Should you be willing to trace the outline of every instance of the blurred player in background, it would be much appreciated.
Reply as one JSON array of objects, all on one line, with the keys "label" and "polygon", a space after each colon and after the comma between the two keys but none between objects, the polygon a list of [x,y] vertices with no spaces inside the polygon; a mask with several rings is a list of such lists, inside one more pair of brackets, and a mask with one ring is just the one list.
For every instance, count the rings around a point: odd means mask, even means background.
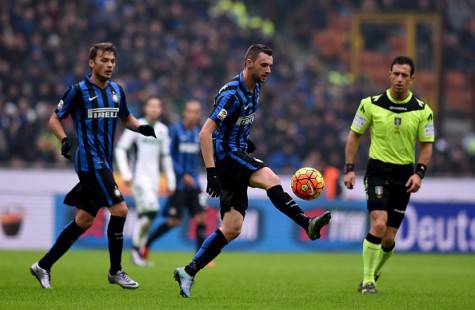
[{"label": "blurred player in background", "polygon": [[[172,194],[175,190],[175,175],[173,170],[173,166],[169,151],[170,146],[168,129],[163,123],[159,121],[162,111],[162,104],[160,99],[152,97],[146,101],[144,109],[144,117],[137,120],[142,124],[147,124],[153,127],[157,138],[144,137],[131,130],[125,130],[118,142],[115,153],[118,166],[122,179],[128,187],[132,184],[132,189],[138,218],[134,228],[132,240],[132,261],[139,266],[149,266],[148,256],[144,249],[150,227],[159,209],[159,205],[157,191],[159,185],[160,175],[160,160],[167,179],[168,194]],[[133,149],[135,152],[135,165],[133,174],[129,166],[127,154]]]},{"label": "blurred player in background", "polygon": [[123,229],[128,211],[127,206],[113,178],[113,141],[117,118],[120,118],[126,127],[143,135],[155,137],[155,133],[151,126],[142,124],[130,114],[127,107],[125,93],[121,86],[110,80],[116,64],[116,49],[111,43],[97,43],[91,47],[89,55],[89,66],[92,72],[85,79],[69,87],[57,106],[49,121],[50,128],[62,144],[61,152],[64,157],[70,159],[72,145],[63,128],[61,121],[71,114],[76,132],[78,145],[75,157],[75,168],[80,181],[65,197],[64,204],[77,207],[75,219],[63,230],[52,247],[42,259],[31,266],[30,271],[37,278],[42,288],[51,288],[50,270],[53,265],[92,224],[98,211],[102,207],[108,207],[111,215],[107,231],[109,244],[110,264],[108,279],[111,284],[115,283],[124,288],[136,289],[140,285],[133,280],[121,269],[121,257],[123,245]]},{"label": "blurred player in background", "polygon": [[[381,269],[394,251],[396,234],[404,217],[411,193],[415,193],[419,190],[432,154],[432,147],[434,140],[433,114],[431,108],[419,99],[410,91],[414,78],[415,67],[413,61],[409,57],[401,56],[394,59],[391,65],[389,74],[390,88],[381,94],[363,99],[359,106],[351,127],[345,149],[345,169],[344,184],[349,189],[353,189],[355,182],[355,156],[358,149],[360,137],[370,128],[371,141],[365,179],[365,185],[367,196],[367,206],[370,213],[371,227],[363,243],[363,280],[359,286],[358,291],[364,294],[372,294],[377,292],[375,283],[380,276]],[[417,164],[414,168],[416,139],[420,145],[420,151]]]},{"label": "blurred player in background", "polygon": [[198,250],[206,237],[206,228],[205,224],[206,216],[205,210],[206,200],[206,194],[202,193],[198,182],[199,166],[201,161],[200,156],[199,134],[200,128],[201,107],[200,102],[193,100],[189,100],[185,105],[183,113],[183,119],[170,127],[170,150],[173,161],[173,165],[177,180],[177,188],[175,192],[169,199],[165,208],[167,220],[159,226],[149,236],[146,246],[146,253],[153,242],[162,236],[174,227],[180,224],[184,214],[184,210],[187,209],[190,215],[196,222],[196,245]]},{"label": "blurred player in background", "polygon": [[272,49],[262,44],[256,44],[249,47],[245,55],[245,67],[243,71],[220,89],[215,99],[214,107],[210,117],[205,123],[200,133],[201,150],[207,171],[207,193],[214,197],[220,196],[221,217],[223,221],[221,227],[207,238],[200,249],[187,266],[176,269],[174,275],[180,287],[180,294],[184,297],[191,297],[191,288],[195,275],[220,253],[224,246],[239,236],[248,204],[247,190],[249,186],[266,190],[268,196],[277,209],[282,212],[293,220],[306,231],[310,239],[314,240],[320,238],[320,229],[329,223],[331,215],[327,210],[321,217],[309,218],[283,189],[278,176],[260,160],[250,156],[256,147],[249,140],[250,129],[253,122],[258,105],[261,86],[270,74],[273,62]]}]

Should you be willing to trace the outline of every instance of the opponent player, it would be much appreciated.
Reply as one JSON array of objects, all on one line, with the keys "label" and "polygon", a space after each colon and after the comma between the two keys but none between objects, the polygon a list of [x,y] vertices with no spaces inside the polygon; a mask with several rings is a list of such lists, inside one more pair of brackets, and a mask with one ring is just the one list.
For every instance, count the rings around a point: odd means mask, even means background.
[{"label": "opponent player", "polygon": [[[176,184],[172,161],[169,152],[170,146],[168,128],[159,120],[162,110],[162,102],[157,98],[152,97],[146,101],[144,109],[144,118],[139,119],[140,124],[148,124],[154,128],[157,138],[144,137],[133,131],[126,129],[122,135],[117,145],[115,153],[118,166],[122,178],[126,184],[130,186],[133,181],[132,189],[138,218],[133,230],[132,245],[132,259],[133,263],[139,266],[146,266],[150,265],[147,255],[144,253],[144,249],[150,227],[152,222],[156,215],[159,208],[157,191],[160,175],[159,166],[160,160],[167,179],[167,183],[169,194],[175,191]],[[133,146],[135,151],[135,166],[133,175],[128,163],[127,153]]]},{"label": "opponent player", "polygon": [[[361,135],[370,127],[371,141],[365,179],[365,185],[367,196],[367,205],[371,220],[371,228],[363,243],[363,280],[358,287],[358,291],[364,294],[372,294],[377,293],[375,283],[379,279],[381,269],[394,251],[396,234],[404,217],[406,208],[411,194],[419,190],[432,154],[432,145],[434,141],[433,113],[429,106],[416,97],[410,90],[414,79],[414,63],[409,57],[401,56],[394,59],[391,64],[389,74],[390,88],[381,94],[363,99],[358,108],[349,133],[345,149],[346,158],[344,184],[349,190],[355,186],[355,156],[357,152]],[[420,151],[417,163],[414,169],[416,139],[420,145]]]},{"label": "opponent player", "polygon": [[174,275],[180,287],[180,292],[183,297],[190,297],[192,284],[197,273],[221,252],[222,248],[240,234],[241,229],[248,204],[247,190],[248,186],[264,189],[275,207],[293,220],[300,226],[305,229],[310,239],[314,240],[320,238],[320,229],[330,221],[331,213],[327,211],[320,217],[309,218],[283,189],[278,176],[260,160],[249,155],[255,147],[249,140],[249,134],[259,102],[259,96],[261,87],[271,72],[273,61],[271,48],[261,44],[256,44],[249,47],[244,57],[245,69],[231,81],[220,89],[215,99],[214,109],[200,132],[201,151],[207,171],[207,192],[213,197],[220,196],[222,226],[210,235],[188,265],[175,270]]},{"label": "opponent player", "polygon": [[200,163],[199,127],[201,114],[201,106],[199,102],[195,100],[190,100],[185,105],[183,113],[183,120],[178,122],[170,127],[171,151],[171,156],[173,160],[173,165],[177,179],[177,191],[170,197],[166,207],[167,220],[159,226],[149,236],[146,247],[146,254],[154,241],[162,236],[171,229],[179,225],[183,216],[184,209],[187,209],[190,215],[196,221],[196,240],[197,250],[200,248],[206,236],[206,228],[205,224],[206,216],[203,199],[199,199],[202,194],[198,181],[198,167]]},{"label": "opponent player", "polygon": [[75,168],[80,181],[65,197],[64,203],[77,208],[75,219],[63,230],[54,244],[45,256],[31,266],[30,271],[37,278],[42,288],[51,288],[50,270],[53,265],[92,224],[98,211],[102,207],[108,207],[111,215],[107,231],[107,235],[109,243],[110,267],[108,275],[108,280],[111,284],[115,283],[124,288],[134,289],[139,287],[138,283],[130,278],[121,268],[121,258],[123,243],[123,229],[128,210],[123,198],[113,178],[112,170],[113,152],[113,141],[117,118],[120,118],[126,127],[147,136],[155,136],[153,128],[148,125],[142,125],[128,111],[125,94],[121,86],[110,80],[116,64],[116,50],[112,43],[97,43],[90,48],[89,57],[89,65],[92,72],[85,79],[69,87],[49,120],[49,125],[52,131],[62,143],[61,150],[62,155],[69,159],[72,146],[70,139],[65,134],[61,121],[71,114],[77,136],[77,148],[75,158]]}]

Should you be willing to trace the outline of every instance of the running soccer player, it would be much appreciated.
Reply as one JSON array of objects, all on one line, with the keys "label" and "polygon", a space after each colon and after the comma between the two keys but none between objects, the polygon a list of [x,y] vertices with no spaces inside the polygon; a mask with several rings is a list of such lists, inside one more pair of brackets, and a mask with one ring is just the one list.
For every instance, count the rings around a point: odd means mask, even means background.
[{"label": "running soccer player", "polygon": [[[434,122],[431,108],[414,95],[410,90],[414,77],[415,66],[412,60],[404,56],[399,56],[391,63],[389,75],[390,88],[381,94],[363,99],[358,108],[350,130],[345,148],[345,166],[344,185],[351,190],[355,185],[355,156],[357,152],[361,135],[370,127],[371,141],[365,179],[365,187],[367,195],[367,207],[370,215],[371,225],[370,230],[363,242],[363,280],[358,287],[358,291],[364,294],[373,294],[377,292],[375,283],[380,276],[381,269],[394,251],[396,234],[404,217],[411,193],[415,193],[419,190],[432,154],[432,147],[434,140]],[[416,140],[419,140],[420,150],[418,160],[414,170]]]},{"label": "running soccer player", "polygon": [[71,113],[77,137],[77,148],[75,158],[75,169],[80,182],[65,196],[64,204],[77,207],[77,212],[73,221],[65,227],[52,247],[40,260],[31,266],[30,271],[38,280],[42,288],[51,288],[50,271],[53,265],[92,224],[98,211],[102,207],[108,207],[111,215],[107,231],[107,235],[109,243],[110,265],[108,280],[111,285],[115,283],[124,288],[134,289],[139,287],[138,283],[132,279],[121,269],[121,257],[123,245],[123,230],[128,210],[123,198],[114,180],[112,172],[113,150],[113,141],[117,118],[121,119],[125,126],[146,136],[155,136],[152,126],[140,124],[137,119],[130,114],[128,110],[124,91],[120,85],[112,81],[111,77],[116,64],[116,50],[112,43],[96,43],[89,50],[89,66],[92,74],[86,76],[82,81],[69,87],[60,101],[49,121],[49,125],[52,131],[61,142],[61,153],[65,158],[72,159],[70,153],[72,146],[70,139],[66,136],[61,122]]},{"label": "running soccer player", "polygon": [[202,193],[198,181],[198,176],[200,160],[200,151],[199,138],[201,110],[200,102],[193,100],[189,100],[185,105],[183,113],[183,120],[178,122],[170,127],[171,150],[171,156],[173,160],[173,165],[177,179],[177,189],[167,202],[166,210],[167,220],[159,226],[149,236],[145,249],[145,255],[153,242],[170,230],[180,224],[185,209],[187,209],[190,215],[196,221],[196,240],[197,250],[200,248],[206,236],[206,228],[205,224],[206,216],[203,199],[199,197],[206,194]]},{"label": "running soccer player", "polygon": [[[160,160],[167,179],[167,183],[169,194],[174,193],[176,184],[172,161],[170,157],[169,150],[170,146],[168,128],[159,120],[162,110],[162,102],[157,98],[152,97],[146,101],[144,109],[144,118],[139,119],[140,124],[147,124],[153,127],[156,134],[156,138],[144,137],[136,132],[126,129],[119,140],[115,153],[118,166],[123,181],[129,186],[133,181],[132,189],[135,202],[138,219],[134,227],[132,241],[132,262],[138,266],[149,266],[150,263],[144,249],[150,227],[159,209],[157,190],[160,176],[159,166]],[[127,152],[133,148],[136,151],[135,156],[135,166],[133,175],[128,163]]]},{"label": "running soccer player", "polygon": [[242,72],[220,89],[216,97],[213,110],[200,132],[201,151],[207,171],[207,193],[214,197],[220,196],[220,201],[222,224],[217,230],[206,239],[201,248],[195,255],[189,264],[175,270],[174,275],[180,287],[180,294],[184,297],[191,297],[191,288],[195,275],[220,253],[224,246],[237,237],[240,233],[244,218],[248,205],[247,190],[249,186],[266,190],[268,196],[277,209],[289,217],[306,231],[310,239],[314,240],[320,238],[320,229],[330,222],[331,214],[327,211],[320,217],[309,218],[287,193],[283,190],[278,176],[260,160],[249,155],[255,148],[254,144],[249,140],[249,134],[258,106],[261,87],[271,72],[273,62],[272,49],[262,44],[254,44],[249,47],[244,58],[245,66]]}]

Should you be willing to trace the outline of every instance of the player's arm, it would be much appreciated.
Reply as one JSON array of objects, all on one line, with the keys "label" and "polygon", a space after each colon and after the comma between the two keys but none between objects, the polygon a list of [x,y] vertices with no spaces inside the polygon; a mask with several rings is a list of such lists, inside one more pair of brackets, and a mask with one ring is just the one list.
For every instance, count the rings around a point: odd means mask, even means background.
[{"label": "player's arm", "polygon": [[172,194],[176,189],[176,178],[175,174],[172,160],[170,154],[170,141],[169,137],[168,130],[165,130],[163,140],[163,142],[161,146],[161,155],[162,166],[164,170],[165,175],[167,179],[167,182],[169,194]]},{"label": "player's arm", "polygon": [[145,136],[152,136],[156,139],[156,135],[153,127],[147,124],[140,124],[140,122],[131,114],[127,114],[129,115],[125,118],[121,120],[123,121],[125,127],[130,130],[137,132]]},{"label": "player's arm", "polygon": [[213,197],[219,196],[221,190],[218,178],[213,155],[213,143],[212,138],[213,132],[217,129],[217,125],[215,121],[209,118],[208,118],[202,128],[199,135],[201,151],[207,172],[207,179],[208,183],[206,191]]},{"label": "player's arm", "polygon": [[118,142],[117,146],[115,150],[115,156],[117,164],[121,177],[124,182],[126,186],[130,186],[132,179],[132,173],[128,163],[127,153],[128,151],[134,143],[136,139],[137,135],[131,131],[126,129],[123,133]]},{"label": "player's arm", "polygon": [[349,189],[353,189],[355,183],[356,177],[354,169],[355,165],[355,159],[359,146],[360,139],[362,135],[352,130],[350,130],[348,135],[347,140],[345,147],[345,156],[344,179],[344,185]]}]

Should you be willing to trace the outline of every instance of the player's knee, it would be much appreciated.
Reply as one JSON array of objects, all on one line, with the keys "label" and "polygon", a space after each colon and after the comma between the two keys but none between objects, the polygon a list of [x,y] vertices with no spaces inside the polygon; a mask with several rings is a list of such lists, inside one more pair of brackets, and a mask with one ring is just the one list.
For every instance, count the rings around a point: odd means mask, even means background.
[{"label": "player's knee", "polygon": [[94,220],[94,217],[91,215],[84,212],[85,213],[78,214],[75,219],[76,224],[84,230],[86,230],[90,228],[93,224]]},{"label": "player's knee", "polygon": [[223,233],[225,237],[228,241],[230,241],[236,238],[240,235],[242,225],[237,225],[237,224],[235,225],[228,225],[222,228]]},{"label": "player's knee", "polygon": [[385,221],[383,220],[379,220],[380,219],[373,221],[373,222],[372,226],[374,230],[380,234],[384,234],[386,232],[387,226]]},{"label": "player's knee", "polygon": [[128,209],[126,204],[123,201],[122,203],[115,205],[110,208],[110,211],[111,215],[119,217],[126,217],[128,213]]}]

